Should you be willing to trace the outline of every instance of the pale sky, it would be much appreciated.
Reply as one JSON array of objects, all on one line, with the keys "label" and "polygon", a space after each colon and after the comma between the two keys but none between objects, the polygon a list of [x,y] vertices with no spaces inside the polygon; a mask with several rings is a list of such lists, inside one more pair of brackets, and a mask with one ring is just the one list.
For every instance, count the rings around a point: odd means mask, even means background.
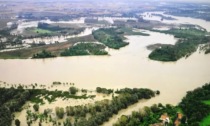
[{"label": "pale sky", "polygon": [[[179,2],[203,2],[210,3],[210,0],[159,0],[161,1],[166,1]],[[158,0],[157,0],[157,1],[158,1]]]}]

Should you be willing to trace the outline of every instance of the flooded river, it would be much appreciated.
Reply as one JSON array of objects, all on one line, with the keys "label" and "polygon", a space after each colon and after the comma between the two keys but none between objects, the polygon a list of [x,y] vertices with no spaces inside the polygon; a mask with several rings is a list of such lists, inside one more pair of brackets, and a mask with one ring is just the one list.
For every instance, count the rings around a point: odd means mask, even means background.
[{"label": "flooded river", "polygon": [[166,63],[155,61],[148,59],[148,55],[150,51],[146,49],[146,46],[151,44],[158,43],[174,44],[177,40],[173,36],[164,34],[146,31],[151,36],[127,36],[127,41],[131,43],[127,46],[119,50],[114,50],[110,49],[108,50],[111,56],[89,56],[61,57],[49,59],[28,59],[4,60],[0,60],[0,80],[10,83],[20,83],[29,84],[33,83],[46,84],[50,84],[54,81],[69,82],[74,82],[78,88],[94,89],[98,86],[109,88],[139,87],[144,87],[156,90],[160,90],[161,94],[160,98],[167,103],[176,104],[180,101],[185,92],[194,88],[200,86],[206,82],[210,82],[210,72],[208,69],[210,62],[210,55],[195,53],[186,59],[182,59],[176,62]]},{"label": "flooded river", "polygon": [[165,63],[156,61],[148,60],[148,56],[151,51],[146,49],[147,45],[158,43],[173,44],[177,41],[173,36],[155,32],[145,31],[147,33],[151,36],[126,36],[127,40],[130,44],[127,46],[118,50],[108,49],[110,56],[85,56],[65,57],[61,57],[49,59],[30,59],[0,60],[0,80],[10,83],[17,83],[30,84],[32,83],[47,84],[51,85],[53,81],[70,82],[74,82],[77,88],[94,89],[98,86],[108,88],[114,88],[114,89],[127,87],[148,88],[155,90],[159,90],[161,92],[160,96],[155,97],[150,100],[145,100],[131,106],[127,109],[121,111],[107,122],[103,125],[109,126],[114,122],[123,114],[130,114],[133,110],[137,110],[145,105],[149,106],[155,103],[161,103],[165,104],[167,103],[175,105],[180,102],[182,98],[186,93],[189,90],[199,87],[208,82],[210,82],[210,72],[209,68],[210,60],[210,54],[206,55],[198,51],[186,59],[183,58],[176,62],[169,62]]}]

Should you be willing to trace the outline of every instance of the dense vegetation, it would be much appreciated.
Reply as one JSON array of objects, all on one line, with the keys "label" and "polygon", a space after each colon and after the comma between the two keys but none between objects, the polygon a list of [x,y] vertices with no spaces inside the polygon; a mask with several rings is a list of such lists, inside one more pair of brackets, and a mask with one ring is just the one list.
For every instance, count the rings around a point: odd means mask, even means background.
[{"label": "dense vegetation", "polygon": [[[154,125],[157,124],[156,126],[163,125],[160,119],[161,115],[163,115],[167,114],[167,115],[170,119],[168,126],[173,126],[175,121],[177,118],[177,113],[179,110],[179,108],[168,104],[165,106],[164,107],[161,103],[157,104],[159,105],[155,104],[150,107],[145,107],[141,109],[138,111],[133,111],[131,115],[122,115],[115,124],[112,125],[115,126],[148,126],[154,124]],[[180,122],[186,122],[184,121],[187,121],[183,118],[184,120]],[[181,125],[186,124],[184,123]]]},{"label": "dense vegetation", "polygon": [[[187,92],[187,94],[182,100],[179,105],[175,106],[168,105],[164,106],[160,103],[157,105],[155,104],[150,107],[143,107],[145,108],[138,110],[140,111],[135,111],[130,115],[122,115],[118,120],[113,126],[147,126],[152,124],[163,125],[159,123],[162,123],[160,119],[161,115],[167,113],[167,115],[170,119],[170,124],[169,122],[168,126],[173,126],[175,122],[181,126],[209,126],[210,124],[210,83],[206,84],[200,88],[198,88],[192,91]],[[183,113],[180,119],[179,116],[178,118],[177,112],[179,113]]]},{"label": "dense vegetation", "polygon": [[[187,92],[187,95],[184,97],[179,105],[183,111],[186,115],[188,119],[188,122],[190,126],[199,126],[199,125],[205,117],[210,116],[210,105],[204,102],[210,100],[210,83],[208,84],[206,84],[200,88],[198,88],[192,91]],[[210,122],[208,122],[208,125],[206,122],[205,126],[210,125]]]},{"label": "dense vegetation", "polygon": [[[5,89],[7,88],[0,88],[0,126],[10,126],[13,119],[12,113],[17,111],[21,111],[22,106],[24,105],[26,101],[30,101],[36,104],[33,107],[35,111],[38,111],[39,109],[39,105],[37,104],[44,104],[44,102],[42,98],[40,97],[44,96],[44,97],[47,101],[51,103],[51,102],[55,101],[56,98],[60,97],[65,98],[84,99],[88,98],[92,98],[95,96],[85,96],[87,95],[78,96],[70,94],[70,92],[66,91],[50,91],[43,89],[23,89],[22,85],[21,87],[20,85],[17,89],[13,88]],[[30,115],[33,113],[29,112],[28,111],[28,115]]]},{"label": "dense vegetation", "polygon": [[129,43],[123,41],[123,37],[122,36],[123,32],[117,32],[117,29],[115,28],[104,28],[97,30],[93,32],[93,35],[95,39],[104,44],[110,48],[118,49],[125,46],[129,44]]},{"label": "dense vegetation", "polygon": [[77,44],[73,46],[68,49],[67,49],[62,52],[61,51],[61,56],[70,56],[85,55],[106,55],[109,53],[103,49],[105,49],[105,46],[101,44],[93,43],[77,43]]},{"label": "dense vegetation", "polygon": [[57,57],[50,52],[45,50],[42,51],[42,52],[35,54],[34,54],[32,58],[36,59],[39,58],[48,58]]},{"label": "dense vegetation", "polygon": [[197,50],[199,44],[205,44],[210,41],[210,37],[205,35],[208,33],[205,31],[191,28],[189,29],[172,29],[165,31],[161,31],[153,30],[155,31],[173,35],[177,38],[179,38],[179,41],[174,45],[164,45],[160,47],[162,48],[158,48],[152,51],[152,52],[149,56],[150,59],[161,61],[176,61],[183,57],[187,57]]},{"label": "dense vegetation", "polygon": [[[147,89],[140,89],[136,88],[132,89],[127,88],[118,91],[115,93],[118,93],[118,96],[114,96],[114,93],[112,96],[112,100],[104,100],[96,102],[94,105],[89,104],[87,105],[73,106],[75,107],[71,106],[66,107],[66,110],[67,116],[72,116],[76,118],[75,122],[74,123],[75,126],[97,126],[103,124],[104,122],[109,120],[113,115],[118,113],[119,110],[127,108],[128,106],[138,102],[139,99],[150,99],[150,98],[155,96],[155,95],[154,91]],[[89,115],[88,119],[87,119],[86,115]]]},{"label": "dense vegetation", "polygon": [[0,126],[10,126],[13,118],[12,115],[12,113],[16,111],[20,111],[22,106],[30,97],[30,92],[27,90],[25,90],[20,87],[17,88],[19,89],[13,89],[15,88],[8,89],[0,88],[0,119]]}]

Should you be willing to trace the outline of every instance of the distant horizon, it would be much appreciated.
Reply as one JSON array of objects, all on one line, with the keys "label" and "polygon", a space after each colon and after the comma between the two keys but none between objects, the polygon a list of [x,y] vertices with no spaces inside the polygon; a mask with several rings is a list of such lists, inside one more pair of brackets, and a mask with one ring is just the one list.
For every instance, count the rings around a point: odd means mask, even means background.
[{"label": "distant horizon", "polygon": [[[196,3],[194,2],[199,3],[210,3],[210,0],[175,0],[177,1],[171,0],[150,0],[152,1],[156,1],[157,3],[157,1],[164,2],[183,2],[181,3],[186,2],[191,2]],[[45,2],[42,0],[0,0],[1,1],[8,1],[6,2],[11,1],[40,1]],[[100,0],[59,0],[62,1],[102,1]],[[112,1],[129,1],[130,3],[130,0],[111,0]],[[135,1],[145,1],[150,2],[150,1],[144,0],[132,0]],[[57,0],[44,0],[47,1],[56,1],[59,2]],[[108,0],[106,0],[108,1],[110,1]]]}]

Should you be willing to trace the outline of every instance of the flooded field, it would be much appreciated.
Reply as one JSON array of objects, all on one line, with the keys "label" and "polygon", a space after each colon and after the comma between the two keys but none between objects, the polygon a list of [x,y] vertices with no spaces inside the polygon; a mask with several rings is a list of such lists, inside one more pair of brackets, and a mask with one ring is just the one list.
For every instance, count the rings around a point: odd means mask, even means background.
[{"label": "flooded field", "polygon": [[[97,87],[101,87],[117,89],[126,87],[133,88],[147,88],[161,91],[160,95],[150,100],[142,100],[126,109],[120,111],[118,115],[113,116],[109,121],[104,124],[104,126],[109,126],[114,122],[122,115],[130,114],[134,110],[157,103],[161,103],[165,104],[167,103],[175,105],[179,103],[186,92],[200,86],[210,81],[210,73],[209,69],[210,59],[210,54],[204,54],[204,52],[197,51],[187,58],[183,58],[176,62],[166,62],[168,63],[150,60],[148,57],[151,51],[146,48],[149,45],[158,43],[165,44],[174,44],[178,41],[174,36],[155,32],[140,30],[142,32],[150,34],[150,36],[126,36],[126,41],[129,42],[129,45],[118,50],[106,49],[110,55],[106,56],[84,56],[62,57],[47,59],[18,59],[12,60],[10,59],[6,60],[0,59],[0,80],[8,83],[9,84],[17,84],[21,83],[27,85],[34,83],[50,85],[55,81],[66,82],[73,82],[77,88],[82,88],[90,90],[93,90]],[[199,19],[177,17],[172,16],[178,20],[168,21],[162,21],[165,23],[186,23],[197,24],[210,31],[209,26],[210,23]],[[39,38],[24,40],[27,43],[43,41],[49,44],[54,41],[64,42],[66,38],[77,37],[74,36],[63,37]],[[52,104],[48,104],[46,105],[52,109],[62,103],[63,107],[70,104],[75,105],[76,104],[95,103],[91,100],[83,101],[82,100],[78,101],[64,101],[58,98],[58,101]],[[90,35],[95,28],[87,28],[84,32],[76,36]],[[16,116],[21,120],[25,119],[24,111],[21,113],[17,113]],[[149,17],[145,16],[144,18],[150,20],[160,20],[157,16]],[[99,20],[110,20],[110,18],[102,19]],[[44,110],[45,106],[39,109]],[[104,99],[101,97],[97,100]]]},{"label": "flooded field", "polygon": [[148,58],[150,51],[146,49],[147,45],[158,43],[173,44],[177,41],[173,36],[164,34],[146,31],[151,36],[127,36],[127,41],[131,43],[126,47],[119,50],[108,49],[110,56],[87,56],[63,57],[48,59],[29,59],[23,60],[19,59],[13,60],[1,60],[0,67],[1,72],[0,75],[1,80],[10,83],[18,83],[29,84],[33,83],[46,84],[52,84],[53,81],[70,82],[74,82],[78,88],[93,89],[98,86],[109,88],[111,87],[115,89],[127,87],[143,87],[161,91],[161,96],[164,101],[173,104],[177,104],[188,90],[192,89],[210,81],[210,72],[207,68],[210,63],[210,55],[206,55],[202,53],[195,53],[186,59],[182,59],[176,62],[162,63],[164,62],[153,61]]}]

